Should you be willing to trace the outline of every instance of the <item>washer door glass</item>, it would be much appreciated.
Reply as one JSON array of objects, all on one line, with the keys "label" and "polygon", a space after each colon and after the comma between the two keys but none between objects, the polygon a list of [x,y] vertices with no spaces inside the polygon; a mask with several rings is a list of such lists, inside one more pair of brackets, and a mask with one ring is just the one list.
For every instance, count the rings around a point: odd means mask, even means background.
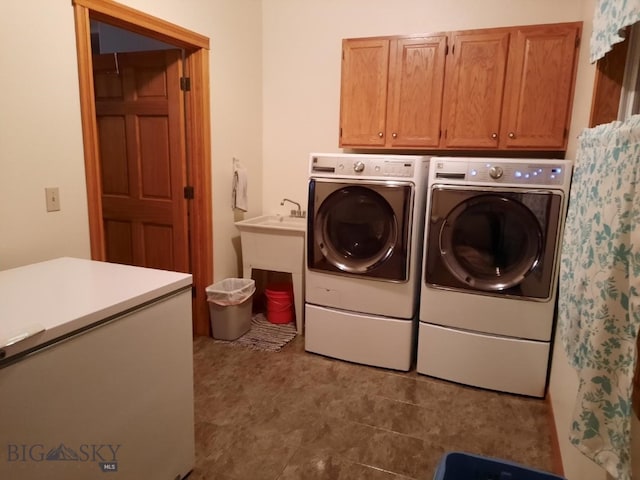
[{"label": "washer door glass", "polygon": [[476,289],[487,291],[501,291],[519,284],[537,265],[542,254],[542,233],[540,225],[532,211],[517,200],[493,194],[476,196],[459,204],[451,210],[442,224],[439,238],[440,252],[446,266],[458,280]]},{"label": "washer door glass", "polygon": [[323,201],[316,215],[314,229],[315,240],[327,261],[342,271],[352,273],[365,273],[385,262],[393,253],[398,240],[398,221],[392,209],[383,196],[371,189],[358,186],[347,186],[334,192]]}]

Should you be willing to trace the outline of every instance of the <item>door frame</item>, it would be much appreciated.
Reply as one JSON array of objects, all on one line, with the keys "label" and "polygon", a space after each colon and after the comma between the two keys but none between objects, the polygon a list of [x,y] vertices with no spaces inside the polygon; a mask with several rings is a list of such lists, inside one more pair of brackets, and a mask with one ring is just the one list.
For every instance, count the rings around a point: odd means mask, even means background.
[{"label": "door frame", "polygon": [[194,199],[190,200],[189,219],[191,272],[193,276],[193,332],[197,335],[210,335],[209,314],[205,288],[213,279],[213,239],[212,228],[211,171],[210,97],[209,86],[209,38],[145,13],[109,0],[73,0],[79,82],[80,101],[87,193],[91,256],[92,260],[105,261],[106,253],[102,212],[99,152],[93,80],[90,28],[90,20],[100,21],[183,48],[186,53],[185,74],[191,78],[191,84],[185,105],[187,126],[185,135],[189,164],[187,181],[194,189]]}]

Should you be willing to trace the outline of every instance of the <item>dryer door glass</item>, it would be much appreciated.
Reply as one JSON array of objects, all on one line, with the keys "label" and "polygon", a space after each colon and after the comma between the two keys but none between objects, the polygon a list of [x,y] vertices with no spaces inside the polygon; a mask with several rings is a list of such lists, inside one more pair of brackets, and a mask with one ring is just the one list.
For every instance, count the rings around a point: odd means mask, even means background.
[{"label": "dryer door glass", "polygon": [[517,200],[499,195],[488,194],[476,196],[457,205],[447,216],[441,226],[439,239],[440,253],[446,266],[458,280],[476,289],[486,291],[501,291],[520,284],[529,273],[537,266],[543,252],[543,233],[539,222],[530,209]]},{"label": "dryer door glass", "polygon": [[310,231],[311,241],[308,257],[309,268],[351,275],[368,276],[391,281],[406,281],[408,274],[407,250],[410,220],[410,202],[412,198],[411,187],[402,185],[370,184],[366,186],[352,185],[341,185],[317,182],[314,186],[314,200],[311,205],[318,205],[313,217]]},{"label": "dryer door glass", "polygon": [[349,272],[365,272],[372,269],[390,257],[397,242],[398,234],[398,225],[393,211],[381,195],[374,191],[363,187],[350,186],[335,192],[324,202],[316,218],[316,234],[322,237],[319,242],[322,251],[327,260],[340,269]]}]

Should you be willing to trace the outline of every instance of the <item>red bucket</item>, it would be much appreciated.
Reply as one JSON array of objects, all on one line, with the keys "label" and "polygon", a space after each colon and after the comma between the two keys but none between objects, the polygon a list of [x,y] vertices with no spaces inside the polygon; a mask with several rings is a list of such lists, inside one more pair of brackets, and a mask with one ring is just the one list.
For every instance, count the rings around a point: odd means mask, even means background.
[{"label": "red bucket", "polygon": [[294,318],[293,299],[293,292],[291,284],[283,283],[270,285],[265,289],[265,293],[267,300],[267,320],[272,323],[277,324],[284,324],[292,322]]}]

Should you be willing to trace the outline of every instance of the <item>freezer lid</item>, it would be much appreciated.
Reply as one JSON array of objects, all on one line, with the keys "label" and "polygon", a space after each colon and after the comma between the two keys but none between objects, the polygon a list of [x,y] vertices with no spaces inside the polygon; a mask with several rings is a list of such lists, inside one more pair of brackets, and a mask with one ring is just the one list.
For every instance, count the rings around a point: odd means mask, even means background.
[{"label": "freezer lid", "polygon": [[6,364],[11,358],[60,338],[131,310],[164,296],[190,287],[193,277],[189,274],[65,257],[0,272],[0,364]]}]

